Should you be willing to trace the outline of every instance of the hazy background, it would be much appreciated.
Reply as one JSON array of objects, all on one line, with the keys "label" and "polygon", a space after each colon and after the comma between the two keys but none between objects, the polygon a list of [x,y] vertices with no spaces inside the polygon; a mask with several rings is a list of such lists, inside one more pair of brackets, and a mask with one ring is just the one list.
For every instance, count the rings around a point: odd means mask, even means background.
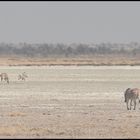
[{"label": "hazy background", "polygon": [[25,42],[30,43],[90,43],[99,43],[103,42],[120,43],[136,42],[140,42],[140,2],[49,2],[0,2],[0,42],[13,43]]}]

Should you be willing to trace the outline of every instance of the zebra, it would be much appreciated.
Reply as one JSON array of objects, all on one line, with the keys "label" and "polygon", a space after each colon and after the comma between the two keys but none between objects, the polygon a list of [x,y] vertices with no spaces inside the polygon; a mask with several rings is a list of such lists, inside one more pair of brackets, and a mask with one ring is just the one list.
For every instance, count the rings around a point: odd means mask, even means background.
[{"label": "zebra", "polygon": [[27,77],[28,77],[26,73],[24,71],[23,73],[18,75],[18,80],[24,80],[24,82]]},{"label": "zebra", "polygon": [[[133,89],[129,88],[127,90],[126,88],[125,94],[124,92],[125,101],[127,105],[127,110],[131,110],[132,102],[133,100],[134,106],[134,111],[136,108],[136,101],[138,98],[140,104],[139,93],[140,95],[140,89],[136,88],[131,88]],[[130,101],[130,109],[129,106],[129,99]]]},{"label": "zebra", "polygon": [[9,78],[7,73],[2,73],[0,74],[1,82],[4,80],[9,84]]}]

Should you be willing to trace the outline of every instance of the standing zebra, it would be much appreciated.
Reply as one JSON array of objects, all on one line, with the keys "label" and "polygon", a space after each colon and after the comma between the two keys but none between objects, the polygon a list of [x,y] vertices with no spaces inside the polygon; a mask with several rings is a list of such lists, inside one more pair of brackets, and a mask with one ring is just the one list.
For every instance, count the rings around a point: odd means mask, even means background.
[{"label": "standing zebra", "polygon": [[[130,89],[132,88],[129,88],[125,91],[124,95],[126,104],[127,104],[127,110],[131,110],[132,102],[133,100],[134,106],[134,111],[136,108],[136,101],[138,98],[140,104],[139,93],[140,95],[140,89],[136,88]],[[129,99],[130,101],[130,109],[129,106]]]},{"label": "standing zebra", "polygon": [[3,81],[3,80],[7,82],[9,85],[9,78],[7,73],[2,73],[0,74],[1,82]]}]

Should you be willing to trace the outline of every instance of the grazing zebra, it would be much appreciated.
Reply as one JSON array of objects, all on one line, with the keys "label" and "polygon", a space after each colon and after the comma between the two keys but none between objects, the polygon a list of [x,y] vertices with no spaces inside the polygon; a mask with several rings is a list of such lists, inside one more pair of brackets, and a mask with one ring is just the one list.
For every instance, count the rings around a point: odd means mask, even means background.
[{"label": "grazing zebra", "polygon": [[[130,89],[132,88],[128,88],[128,90],[127,88],[124,94],[125,100],[125,101],[127,105],[127,110],[131,110],[132,102],[133,100],[134,106],[134,111],[136,108],[136,101],[138,98],[140,104],[139,93],[140,95],[140,89],[136,88]],[[130,109],[129,106],[129,99],[130,101]]]},{"label": "grazing zebra", "polygon": [[2,82],[3,80],[6,81],[9,85],[9,78],[7,73],[1,73],[0,76]]},{"label": "grazing zebra", "polygon": [[18,75],[18,80],[24,80],[25,82],[25,78],[27,78],[28,77],[26,73],[24,71],[23,73]]}]

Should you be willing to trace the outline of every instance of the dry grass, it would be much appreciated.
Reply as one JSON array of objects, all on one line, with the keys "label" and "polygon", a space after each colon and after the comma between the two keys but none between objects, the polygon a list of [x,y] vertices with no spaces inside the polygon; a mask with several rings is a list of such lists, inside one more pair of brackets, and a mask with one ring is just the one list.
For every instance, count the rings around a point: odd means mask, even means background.
[{"label": "dry grass", "polygon": [[26,114],[21,112],[12,112],[8,114],[8,116],[13,117],[21,116],[22,117],[26,116]]},{"label": "dry grass", "polygon": [[24,126],[22,125],[16,124],[18,125],[8,126],[0,126],[0,135],[3,136],[13,136],[19,134],[24,131],[26,130]]},{"label": "dry grass", "polygon": [[39,66],[56,65],[140,65],[140,59],[138,58],[127,57],[109,56],[96,56],[94,57],[90,57],[72,58],[28,58],[10,57],[1,57],[0,60],[0,66]]},{"label": "dry grass", "polygon": [[50,134],[54,133],[52,131],[47,129],[48,128],[33,128],[35,127],[30,128],[26,126],[23,124],[16,124],[12,126],[0,126],[0,136],[21,136],[25,134],[28,135],[29,133],[33,136],[38,137],[36,136],[40,136],[44,134]]}]

